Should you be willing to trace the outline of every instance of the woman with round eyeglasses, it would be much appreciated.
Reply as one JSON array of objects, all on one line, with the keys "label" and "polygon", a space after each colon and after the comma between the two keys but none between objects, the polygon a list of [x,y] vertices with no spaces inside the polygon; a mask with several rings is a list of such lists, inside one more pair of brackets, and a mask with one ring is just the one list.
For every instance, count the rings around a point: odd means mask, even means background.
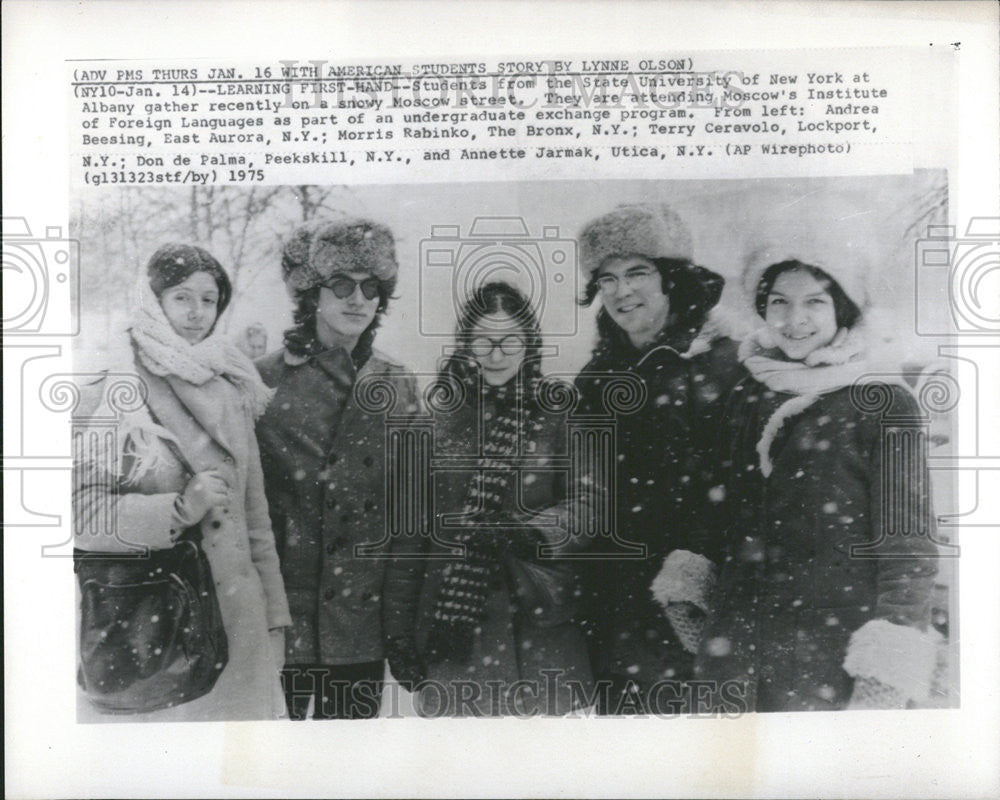
[{"label": "woman with round eyeglasses", "polygon": [[546,408],[539,399],[541,339],[537,318],[526,297],[507,283],[493,282],[479,288],[461,311],[455,352],[444,364],[428,398],[435,415],[434,452],[443,458],[468,459],[481,455],[483,468],[440,469],[433,476],[437,510],[433,538],[424,541],[423,559],[395,559],[387,573],[384,622],[390,671],[399,682],[417,690],[418,712],[425,716],[565,714],[591,694],[589,665],[582,636],[571,620],[567,604],[552,604],[536,593],[540,574],[568,599],[574,591],[574,575],[567,562],[540,557],[539,546],[550,538],[528,521],[563,498],[566,487],[563,472],[546,466],[552,457],[566,454],[566,416]]}]

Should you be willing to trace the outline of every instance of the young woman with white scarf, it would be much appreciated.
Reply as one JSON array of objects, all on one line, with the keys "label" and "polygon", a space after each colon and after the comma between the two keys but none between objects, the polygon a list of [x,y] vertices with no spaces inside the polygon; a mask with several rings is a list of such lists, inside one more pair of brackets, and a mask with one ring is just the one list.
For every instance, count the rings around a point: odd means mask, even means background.
[{"label": "young woman with white scarf", "polygon": [[761,249],[749,260],[743,287],[764,325],[741,344],[739,358],[750,374],[731,394],[720,457],[729,474],[724,484],[726,545],[709,619],[696,662],[696,678],[713,681],[730,710],[782,711],[854,708],[902,708],[927,698],[935,659],[935,642],[928,630],[930,593],[938,565],[925,456],[919,445],[909,449],[896,421],[919,418],[918,404],[906,385],[875,359],[866,326],[865,260],[845,246],[826,255],[794,247]]},{"label": "young woman with white scarf", "polygon": [[[158,550],[171,548],[187,527],[200,526],[203,548],[210,565],[228,645],[228,660],[211,692],[197,699],[151,713],[110,716],[81,703],[79,719],[103,721],[161,721],[273,719],[285,714],[279,676],[284,650],[284,630],[291,622],[264,493],[259,454],[253,424],[272,396],[247,357],[214,331],[232,295],[230,280],[217,260],[207,251],[190,245],[168,244],[156,250],[138,287],[137,307],[128,330],[128,355],[114,372],[134,374],[145,391],[145,400],[135,411],[123,414],[116,434],[117,454],[93,452],[76,466],[74,501],[77,534],[74,546],[83,551],[121,554],[142,547]],[[76,417],[94,419],[106,416],[111,377],[83,387]],[[114,532],[91,523],[100,517],[118,520]],[[118,464],[111,472],[104,464]]]}]

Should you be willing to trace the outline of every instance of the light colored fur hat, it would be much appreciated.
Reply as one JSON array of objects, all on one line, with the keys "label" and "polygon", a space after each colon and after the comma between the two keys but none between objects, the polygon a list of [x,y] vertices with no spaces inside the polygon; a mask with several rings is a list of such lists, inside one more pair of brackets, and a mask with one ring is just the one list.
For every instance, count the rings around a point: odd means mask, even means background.
[{"label": "light colored fur hat", "polygon": [[366,272],[383,281],[394,279],[398,271],[392,232],[383,225],[366,219],[349,218],[340,220],[306,224],[297,229],[284,246],[282,257],[282,274],[287,287],[292,292],[305,290],[321,284],[336,272]]},{"label": "light colored fur hat", "polygon": [[831,241],[831,237],[820,234],[791,237],[786,240],[771,240],[759,244],[751,250],[745,261],[742,283],[745,298],[751,311],[755,311],[756,291],[765,271],[772,265],[792,260],[821,269],[838,283],[844,292],[864,314],[870,304],[867,275],[870,268],[868,260],[858,244],[845,238],[837,238]]},{"label": "light colored fur hat", "polygon": [[690,261],[693,257],[692,236],[686,224],[672,209],[662,204],[637,204],[621,206],[613,211],[589,222],[580,233],[580,266],[584,279],[588,280],[608,257],[639,256],[650,258],[666,258]]}]

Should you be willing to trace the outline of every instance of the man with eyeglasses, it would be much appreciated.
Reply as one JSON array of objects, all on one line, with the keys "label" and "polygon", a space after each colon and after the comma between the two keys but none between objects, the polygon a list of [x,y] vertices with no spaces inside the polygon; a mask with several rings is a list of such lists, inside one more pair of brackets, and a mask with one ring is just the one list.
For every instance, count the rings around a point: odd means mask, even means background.
[{"label": "man with eyeglasses", "polygon": [[[724,334],[723,318],[714,311],[725,281],[720,275],[693,263],[692,237],[686,225],[672,209],[659,205],[626,205],[587,224],[580,236],[580,264],[587,287],[581,304],[602,303],[597,315],[598,340],[591,359],[578,378],[582,413],[606,415],[604,386],[620,372],[639,378],[643,387],[641,407],[616,419],[615,528],[618,539],[641,546],[642,554],[634,558],[604,557],[582,567],[586,599],[582,622],[589,641],[595,675],[599,678],[598,710],[604,713],[676,713],[690,709],[683,682],[690,677],[718,553],[709,515],[717,493],[713,483],[712,443],[725,396],[740,376],[735,343]],[[600,477],[587,480],[591,491],[597,487]]]},{"label": "man with eyeglasses", "polygon": [[282,676],[290,717],[303,720],[313,699],[315,719],[368,718],[378,715],[384,670],[381,624],[381,598],[386,560],[358,557],[357,547],[382,541],[385,529],[385,416],[361,409],[353,394],[358,380],[380,379],[397,401],[387,414],[416,410],[417,388],[413,373],[372,347],[376,332],[396,285],[398,268],[392,233],[381,224],[360,218],[302,226],[294,232],[282,251],[282,276],[295,304],[293,327],[284,333],[284,348],[257,361],[263,380],[277,392],[257,425],[267,496],[293,621],[286,637],[286,667]]}]

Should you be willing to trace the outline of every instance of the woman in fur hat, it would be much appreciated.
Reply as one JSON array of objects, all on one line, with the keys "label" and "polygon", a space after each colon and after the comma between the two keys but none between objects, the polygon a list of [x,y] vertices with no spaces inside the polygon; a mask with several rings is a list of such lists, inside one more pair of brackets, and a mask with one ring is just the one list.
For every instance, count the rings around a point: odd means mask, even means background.
[{"label": "woman in fur hat", "polygon": [[[169,549],[187,527],[200,526],[228,641],[229,659],[212,690],[201,698],[144,715],[98,715],[101,721],[163,721],[272,719],[285,715],[278,674],[283,662],[285,629],[291,622],[269,518],[253,421],[262,413],[271,395],[248,358],[213,331],[232,294],[230,280],[216,259],[200,247],[174,244],[161,247],[150,259],[146,279],[139,282],[139,303],[129,329],[130,358],[123,371],[138,377],[145,389],[145,403],[123,416],[117,437],[121,450],[111,462],[96,453],[77,467],[74,495],[77,548],[94,552],[133,553],[137,546]],[[108,420],[116,382],[109,377],[85,388],[77,416]],[[102,520],[118,518],[116,536],[100,527]],[[79,719],[93,721],[95,712],[83,710]],[[103,464],[119,463],[120,469],[109,471]]]},{"label": "woman in fur hat", "polygon": [[[282,266],[284,281],[295,303],[294,326],[285,333],[283,348],[256,362],[265,382],[276,389],[275,399],[257,425],[269,503],[292,615],[292,627],[288,634],[284,681],[290,716],[302,720],[313,698],[315,719],[376,717],[385,667],[380,619],[385,558],[358,556],[358,547],[378,544],[385,536],[386,415],[416,411],[417,394],[415,376],[397,362],[372,348],[375,335],[396,284],[398,270],[392,234],[384,225],[359,218],[304,226],[296,231],[283,249]],[[354,390],[359,381],[381,383],[397,402],[384,414],[358,403]]]},{"label": "woman in fur hat", "polygon": [[[409,686],[418,685],[418,712],[428,716],[565,714],[590,693],[590,670],[583,638],[570,619],[575,580],[571,567],[558,559],[539,558],[539,546],[547,542],[544,532],[533,526],[533,514],[566,495],[564,474],[543,466],[550,457],[566,455],[566,414],[549,408],[539,392],[542,339],[536,315],[525,296],[507,283],[491,282],[477,289],[460,314],[456,352],[444,364],[429,398],[435,413],[434,452],[458,460],[482,453],[494,462],[492,469],[448,468],[434,472],[434,494],[438,510],[432,537],[420,540],[420,557],[396,558],[387,573],[384,617],[392,675]],[[537,595],[532,564],[554,581],[562,603],[552,604]],[[524,459],[540,465],[537,470],[511,463]]]},{"label": "woman in fur hat", "polygon": [[[706,561],[700,552],[710,545],[706,512],[711,507],[712,465],[706,457],[722,399],[738,377],[734,342],[722,333],[721,317],[713,313],[725,281],[720,275],[693,263],[691,235],[681,218],[667,206],[635,205],[620,208],[587,224],[580,236],[581,266],[587,284],[583,304],[602,301],[597,317],[599,339],[590,361],[577,379],[582,413],[606,415],[603,394],[616,373],[627,373],[643,384],[638,409],[618,415],[615,502],[617,538],[639,546],[627,559],[612,554],[584,568],[587,606],[582,622],[587,630],[595,672],[610,691],[599,694],[599,709],[608,713],[651,711],[674,714],[678,709],[680,682],[690,676],[697,639],[697,605],[705,606],[701,591],[669,597],[673,622],[654,601],[650,587],[669,552],[685,551],[671,561],[671,568],[684,572]],[[578,495],[585,498],[598,487],[599,480],[593,476]]]},{"label": "woman in fur hat", "polygon": [[728,547],[714,601],[715,609],[698,654],[697,676],[729,687],[730,710],[787,711],[851,708],[895,708],[926,699],[935,660],[935,645],[926,629],[937,554],[924,455],[891,421],[920,418],[918,405],[903,381],[894,382],[873,362],[864,323],[868,308],[862,261],[842,246],[840,261],[804,254],[800,248],[760,250],[751,260],[744,280],[748,295],[764,326],[742,343],[738,356],[750,374],[732,393],[726,434]]}]

